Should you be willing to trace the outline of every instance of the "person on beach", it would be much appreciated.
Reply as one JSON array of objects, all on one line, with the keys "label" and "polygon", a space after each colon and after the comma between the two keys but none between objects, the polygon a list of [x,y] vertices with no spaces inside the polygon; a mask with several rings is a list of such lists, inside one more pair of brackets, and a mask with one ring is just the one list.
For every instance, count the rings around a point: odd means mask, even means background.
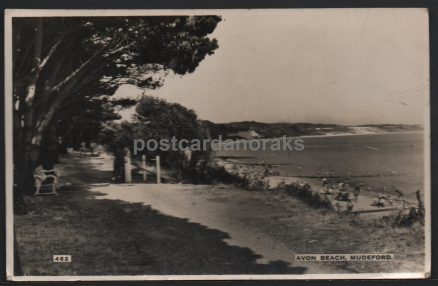
[{"label": "person on beach", "polygon": [[339,186],[339,191],[342,192],[347,192],[348,190],[348,182],[346,181],[342,181],[344,182],[339,183],[338,188]]},{"label": "person on beach", "polygon": [[403,197],[403,193],[398,189],[396,187],[394,192],[397,194],[397,198],[402,198]]},{"label": "person on beach", "polygon": [[387,195],[389,196],[386,196],[386,200],[388,204],[388,205],[392,207],[393,205],[393,200],[391,195]]},{"label": "person on beach", "polygon": [[332,195],[334,193],[334,189],[335,189],[333,185],[331,184],[328,185],[327,193],[330,195]]},{"label": "person on beach", "polygon": [[361,191],[361,186],[359,185],[357,185],[354,190],[354,199],[357,203],[359,195]]},{"label": "person on beach", "polygon": [[352,201],[350,200],[348,200],[347,204],[346,208],[347,206],[347,212],[351,212],[353,209],[354,205]]},{"label": "person on beach", "polygon": [[387,206],[386,205],[385,203],[386,201],[385,196],[382,194],[378,194],[378,195],[374,200],[372,204],[372,206],[383,207]]}]

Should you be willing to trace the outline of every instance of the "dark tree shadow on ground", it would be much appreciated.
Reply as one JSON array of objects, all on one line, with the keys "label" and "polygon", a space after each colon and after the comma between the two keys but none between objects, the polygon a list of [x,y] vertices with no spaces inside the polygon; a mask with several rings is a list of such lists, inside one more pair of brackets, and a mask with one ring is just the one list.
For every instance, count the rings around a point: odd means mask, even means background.
[{"label": "dark tree shadow on ground", "polygon": [[[94,199],[99,193],[89,191],[89,184],[107,182],[112,173],[89,168],[73,168],[66,175],[73,181],[77,177],[87,184],[66,185],[60,188],[60,195],[54,196],[27,198],[30,214],[16,218],[16,225],[23,275],[166,275],[229,274],[304,274],[306,267],[294,267],[283,261],[273,261],[267,264],[256,263],[261,256],[246,248],[228,245],[224,240],[230,238],[229,234],[180,218],[165,215],[140,203],[128,203],[121,201],[102,199]],[[52,256],[56,254],[68,254],[72,256],[72,263],[52,263]]]}]

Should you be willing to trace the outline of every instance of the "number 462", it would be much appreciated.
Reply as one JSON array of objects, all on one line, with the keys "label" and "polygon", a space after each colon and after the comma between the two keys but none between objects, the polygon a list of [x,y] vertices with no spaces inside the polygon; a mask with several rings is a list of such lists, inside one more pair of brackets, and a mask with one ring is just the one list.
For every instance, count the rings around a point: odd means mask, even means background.
[{"label": "number 462", "polygon": [[54,255],[53,258],[53,262],[71,262],[71,256],[69,255]]}]

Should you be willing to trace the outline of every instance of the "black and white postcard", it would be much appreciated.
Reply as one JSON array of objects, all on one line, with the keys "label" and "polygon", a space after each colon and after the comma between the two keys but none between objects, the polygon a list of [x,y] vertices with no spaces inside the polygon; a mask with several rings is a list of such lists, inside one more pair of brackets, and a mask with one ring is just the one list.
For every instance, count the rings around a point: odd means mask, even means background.
[{"label": "black and white postcard", "polygon": [[420,8],[355,9],[141,10],[5,10],[5,98],[7,258],[7,278],[18,281],[74,280],[327,279],[426,278],[430,276],[430,208],[429,29],[428,10]]}]

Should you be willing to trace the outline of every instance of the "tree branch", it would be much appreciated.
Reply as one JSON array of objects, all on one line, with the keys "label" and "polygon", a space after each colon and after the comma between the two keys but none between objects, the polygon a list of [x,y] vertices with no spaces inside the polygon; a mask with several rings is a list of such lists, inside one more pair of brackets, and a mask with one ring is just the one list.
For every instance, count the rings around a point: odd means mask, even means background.
[{"label": "tree branch", "polygon": [[38,66],[39,73],[42,69],[43,69],[47,62],[51,57],[54,53],[59,45],[62,41],[62,36],[50,49],[47,55],[41,62]]},{"label": "tree branch", "polygon": [[[34,49],[34,69],[39,67],[41,60],[42,43],[43,37],[43,28],[42,19],[38,19],[37,22],[36,29],[35,27],[36,33],[36,39]],[[35,94],[36,84],[38,80],[39,74],[37,71],[33,76],[33,78],[27,89],[27,93],[25,98],[25,102],[31,104],[32,101]]]},{"label": "tree branch", "polygon": [[122,51],[134,45],[134,43],[130,43],[130,44],[123,46],[112,51],[110,51],[103,56],[106,57],[107,57]]},{"label": "tree branch", "polygon": [[75,70],[74,71],[55,86],[51,89],[50,93],[56,91],[58,91],[65,85],[74,78],[90,64],[99,54],[103,53],[106,48],[107,47],[102,47],[101,49],[97,51],[86,61],[82,64]]}]

